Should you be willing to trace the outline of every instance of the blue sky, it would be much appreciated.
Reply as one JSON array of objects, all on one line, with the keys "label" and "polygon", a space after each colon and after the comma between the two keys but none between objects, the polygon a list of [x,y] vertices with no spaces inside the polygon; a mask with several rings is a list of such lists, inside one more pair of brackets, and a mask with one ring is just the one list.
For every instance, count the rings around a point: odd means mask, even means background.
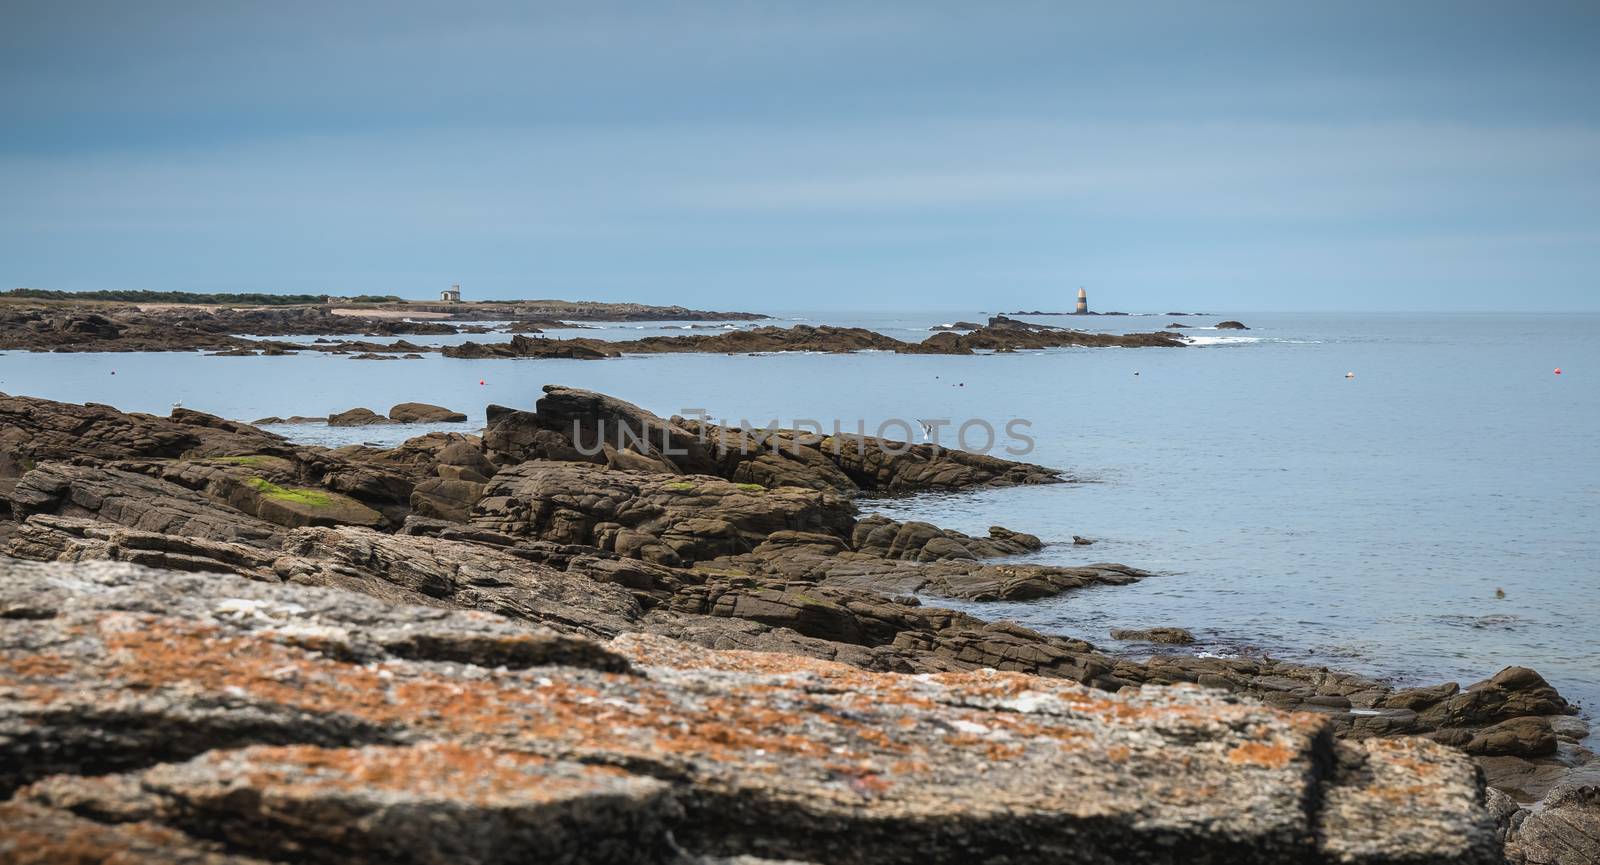
[{"label": "blue sky", "polygon": [[1104,309],[1600,309],[1600,6],[1592,2],[1091,3],[525,3],[0,2],[0,286],[401,294],[421,298],[459,281],[469,297],[570,297],[762,309],[1061,308],[1082,284]]}]

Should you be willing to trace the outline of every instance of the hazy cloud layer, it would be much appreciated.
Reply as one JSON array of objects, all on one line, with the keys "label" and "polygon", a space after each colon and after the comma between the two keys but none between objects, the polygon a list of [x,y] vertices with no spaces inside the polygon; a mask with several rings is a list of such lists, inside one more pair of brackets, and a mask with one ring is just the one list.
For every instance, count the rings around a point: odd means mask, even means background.
[{"label": "hazy cloud layer", "polygon": [[54,287],[426,293],[458,281],[474,296],[578,296],[769,308],[1056,306],[1081,283],[1114,307],[1321,308],[1600,308],[1600,7],[1584,3],[1258,4],[669,4],[7,3],[0,9],[0,284]]}]

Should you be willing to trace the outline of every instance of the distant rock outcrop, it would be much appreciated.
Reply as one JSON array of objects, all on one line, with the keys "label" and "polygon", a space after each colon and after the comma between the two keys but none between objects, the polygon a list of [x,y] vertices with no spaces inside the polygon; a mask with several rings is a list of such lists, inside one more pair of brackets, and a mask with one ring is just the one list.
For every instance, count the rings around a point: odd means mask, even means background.
[{"label": "distant rock outcrop", "polygon": [[379,425],[388,424],[397,422],[378,414],[369,409],[362,407],[358,407],[330,415],[327,420],[328,425],[342,427]]},{"label": "distant rock outcrop", "polygon": [[434,423],[463,422],[468,419],[466,414],[436,405],[414,402],[408,402],[395,405],[389,410],[388,419],[398,423]]}]

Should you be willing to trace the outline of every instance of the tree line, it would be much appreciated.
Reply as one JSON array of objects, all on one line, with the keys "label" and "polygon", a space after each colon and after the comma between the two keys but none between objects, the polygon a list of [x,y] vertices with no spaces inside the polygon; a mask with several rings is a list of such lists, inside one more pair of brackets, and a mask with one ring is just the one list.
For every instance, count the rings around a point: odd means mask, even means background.
[{"label": "tree line", "polygon": [[201,293],[170,291],[126,290],[102,290],[74,292],[27,288],[17,288],[8,291],[0,292],[0,296],[17,298],[51,300],[89,300],[146,303],[266,305],[271,306],[317,304],[333,301],[355,303],[405,303],[402,298],[392,295],[359,295],[346,297],[325,295],[244,293]]}]

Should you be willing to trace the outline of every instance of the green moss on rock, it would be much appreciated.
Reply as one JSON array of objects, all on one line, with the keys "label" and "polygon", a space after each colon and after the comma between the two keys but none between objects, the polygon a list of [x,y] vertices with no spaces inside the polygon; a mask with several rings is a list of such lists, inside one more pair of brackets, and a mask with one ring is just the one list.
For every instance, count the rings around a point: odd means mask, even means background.
[{"label": "green moss on rock", "polygon": [[259,477],[253,477],[245,481],[263,497],[310,507],[328,507],[334,505],[334,499],[326,492],[308,488],[293,488],[283,487]]}]

